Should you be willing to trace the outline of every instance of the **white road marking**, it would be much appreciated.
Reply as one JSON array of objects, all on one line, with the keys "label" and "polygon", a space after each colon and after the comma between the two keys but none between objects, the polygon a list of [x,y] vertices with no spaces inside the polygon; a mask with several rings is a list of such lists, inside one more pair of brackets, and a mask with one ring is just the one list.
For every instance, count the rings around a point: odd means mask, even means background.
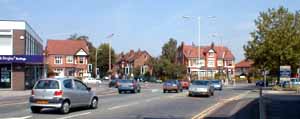
[{"label": "white road marking", "polygon": [[130,106],[135,105],[140,103],[138,102],[134,102],[136,103],[131,103],[129,104],[116,106],[108,108],[108,110],[113,110],[121,108]]},{"label": "white road marking", "polygon": [[27,119],[33,117],[31,116],[26,116],[22,117],[17,117],[5,118],[0,118],[1,119]]},{"label": "white road marking", "polygon": [[27,104],[29,102],[25,101],[27,102],[14,103],[0,104],[0,107],[8,106],[15,105],[23,104]]},{"label": "white road marking", "polygon": [[152,89],[151,91],[152,93],[157,92],[159,92],[159,89]]},{"label": "white road marking", "polygon": [[92,112],[85,112],[87,113],[82,113],[69,116],[58,118],[56,119],[67,119],[76,117],[90,114]]}]

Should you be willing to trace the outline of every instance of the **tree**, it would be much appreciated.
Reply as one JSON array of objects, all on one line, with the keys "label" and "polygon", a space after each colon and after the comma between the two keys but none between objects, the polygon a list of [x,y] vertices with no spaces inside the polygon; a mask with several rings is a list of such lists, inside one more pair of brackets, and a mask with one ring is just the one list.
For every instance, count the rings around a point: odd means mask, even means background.
[{"label": "tree", "polygon": [[176,58],[177,46],[177,41],[175,39],[171,38],[170,38],[168,42],[163,45],[162,49],[162,53],[161,57],[165,59],[168,59],[171,63],[175,63]]},{"label": "tree", "polygon": [[294,72],[299,66],[300,60],[300,16],[299,11],[293,13],[289,12],[287,8],[281,7],[277,9],[269,9],[265,12],[261,12],[258,18],[255,20],[256,30],[250,33],[252,38],[252,40],[247,43],[244,47],[245,53],[246,58],[254,61],[254,65],[257,69],[262,70],[270,70],[272,75],[277,75],[279,82],[279,77],[278,73],[280,65],[291,65]]},{"label": "tree", "polygon": [[163,45],[162,50],[162,55],[158,58],[153,58],[149,61],[153,68],[153,75],[161,78],[162,79],[168,78],[169,79],[174,79],[183,78],[183,77],[186,72],[185,68],[186,69],[184,65],[177,64],[175,63],[176,59],[177,45],[177,41],[175,40],[176,39],[170,38],[168,42]]},{"label": "tree", "polygon": [[[101,44],[97,49],[98,50],[97,57],[97,67],[99,68],[100,72],[100,76],[104,76],[108,74],[109,68],[109,44],[105,43]],[[114,49],[111,49],[111,60],[112,62],[110,63],[114,64],[116,60],[116,57]]]}]

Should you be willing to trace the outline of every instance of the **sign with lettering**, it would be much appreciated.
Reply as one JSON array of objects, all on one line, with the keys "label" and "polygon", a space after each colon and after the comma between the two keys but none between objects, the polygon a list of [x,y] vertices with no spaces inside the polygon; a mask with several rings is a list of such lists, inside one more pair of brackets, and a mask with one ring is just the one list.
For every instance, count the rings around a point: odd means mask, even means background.
[{"label": "sign with lettering", "polygon": [[291,74],[291,66],[280,66],[280,81],[286,81],[290,80]]},{"label": "sign with lettering", "polygon": [[0,55],[0,63],[43,63],[43,59],[44,59],[43,55]]}]

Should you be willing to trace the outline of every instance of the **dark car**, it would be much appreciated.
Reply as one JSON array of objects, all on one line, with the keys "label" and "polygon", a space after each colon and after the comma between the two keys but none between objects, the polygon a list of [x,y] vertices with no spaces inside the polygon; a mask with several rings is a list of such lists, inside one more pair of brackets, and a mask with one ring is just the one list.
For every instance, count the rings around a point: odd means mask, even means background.
[{"label": "dark car", "polygon": [[118,88],[118,84],[119,86],[118,81],[121,79],[112,79],[109,83],[109,87],[113,87]]},{"label": "dark car", "polygon": [[[260,80],[256,81],[256,86],[261,86],[261,87],[265,86],[265,81],[263,80]],[[266,86],[268,86],[268,82],[266,82]]]},{"label": "dark car", "polygon": [[140,93],[141,91],[141,87],[139,83],[135,80],[131,79],[125,79],[127,80],[123,79],[125,80],[118,80],[119,86],[118,84],[118,89],[119,93],[121,93],[129,91],[133,93]]},{"label": "dark car", "polygon": [[163,87],[163,91],[164,93],[172,91],[174,91],[178,93],[178,92],[182,92],[183,91],[181,83],[177,80],[168,80],[164,82]]}]

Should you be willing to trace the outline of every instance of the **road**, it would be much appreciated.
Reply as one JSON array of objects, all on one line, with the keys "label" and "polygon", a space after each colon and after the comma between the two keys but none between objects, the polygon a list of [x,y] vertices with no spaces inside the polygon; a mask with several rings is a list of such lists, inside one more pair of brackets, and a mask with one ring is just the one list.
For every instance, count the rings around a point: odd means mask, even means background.
[{"label": "road", "polygon": [[174,118],[178,119],[191,118],[206,109],[212,106],[218,102],[227,99],[245,92],[249,88],[243,88],[246,86],[241,86],[238,88],[231,88],[233,87],[226,88],[222,91],[216,91],[214,97],[187,97],[187,90],[182,93],[163,93],[160,86],[150,86],[143,89],[141,93],[137,94],[117,94],[116,91],[112,92],[109,94],[99,94],[100,99],[99,108],[94,110],[90,109],[73,109],[70,114],[65,115],[59,114],[57,110],[49,109],[45,109],[39,114],[33,114],[30,112],[26,97],[27,96],[23,97],[22,101],[17,100],[17,102],[14,101],[3,104],[2,105],[0,101],[0,112],[1,118],[11,118],[28,119],[26,118],[35,119],[157,119],[166,118],[164,119]]}]

